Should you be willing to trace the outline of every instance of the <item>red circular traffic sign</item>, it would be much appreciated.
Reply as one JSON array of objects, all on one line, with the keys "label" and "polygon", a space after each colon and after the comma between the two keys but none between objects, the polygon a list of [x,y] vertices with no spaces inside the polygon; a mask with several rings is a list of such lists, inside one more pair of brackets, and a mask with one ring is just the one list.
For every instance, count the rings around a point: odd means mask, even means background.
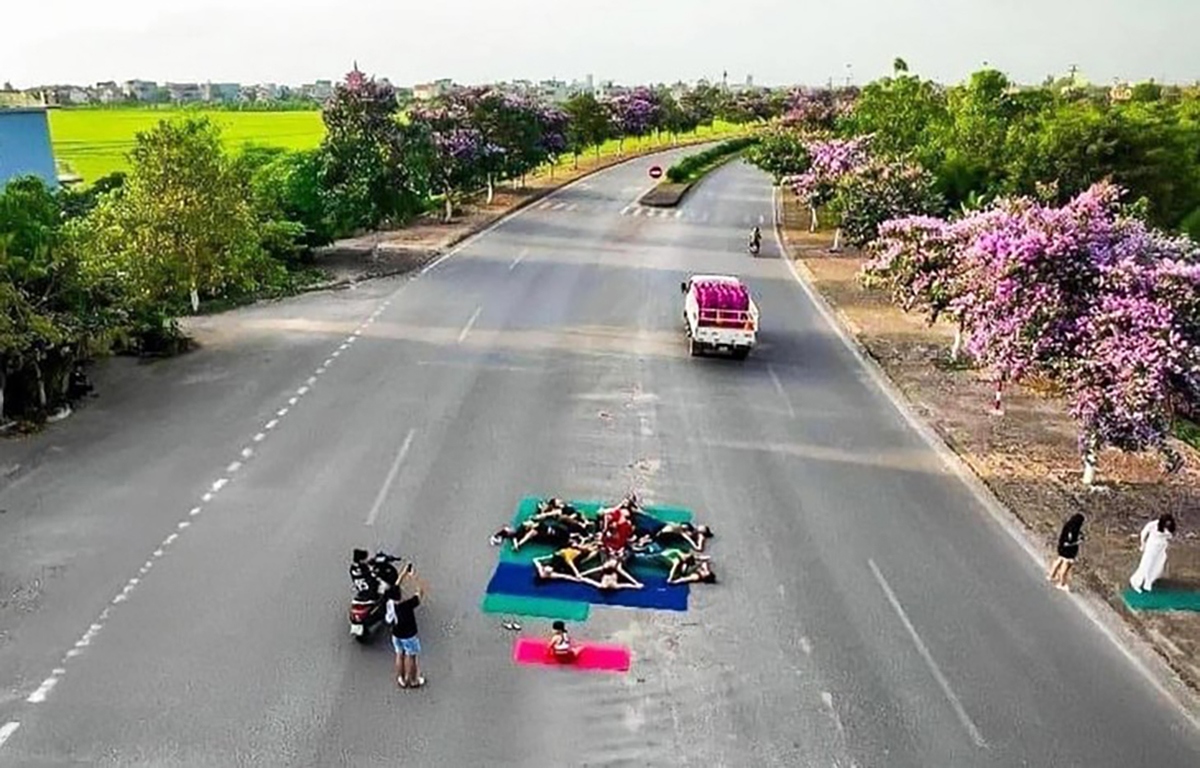
[{"label": "red circular traffic sign", "polygon": [[656,179],[660,178],[663,173],[662,168],[656,165],[649,168],[649,174],[651,178]]}]

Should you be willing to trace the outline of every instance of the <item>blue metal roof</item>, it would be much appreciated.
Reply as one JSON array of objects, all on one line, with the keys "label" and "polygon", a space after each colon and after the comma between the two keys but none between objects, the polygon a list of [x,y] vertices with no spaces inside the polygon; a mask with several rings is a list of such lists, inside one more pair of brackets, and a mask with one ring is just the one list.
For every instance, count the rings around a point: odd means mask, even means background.
[{"label": "blue metal roof", "polygon": [[57,176],[46,110],[38,108],[0,108],[0,188],[12,178],[32,174],[40,177],[51,187],[57,186]]}]

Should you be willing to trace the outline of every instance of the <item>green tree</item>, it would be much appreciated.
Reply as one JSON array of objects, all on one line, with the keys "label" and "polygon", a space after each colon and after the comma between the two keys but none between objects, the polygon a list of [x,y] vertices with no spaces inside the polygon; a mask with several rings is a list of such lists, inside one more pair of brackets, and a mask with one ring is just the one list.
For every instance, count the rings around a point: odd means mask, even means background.
[{"label": "green tree", "polygon": [[189,309],[197,310],[202,299],[229,297],[252,291],[279,277],[279,268],[263,252],[254,211],[240,171],[223,152],[218,128],[207,118],[191,118],[160,122],[155,128],[138,134],[130,157],[132,167],[121,195],[106,196],[74,233],[94,280],[122,293],[137,333],[152,335],[172,326],[173,318]]},{"label": "green tree", "polygon": [[574,155],[576,168],[578,164],[578,157],[588,148],[594,148],[598,157],[601,144],[613,135],[611,116],[603,103],[598,101],[592,93],[584,92],[575,95],[566,102],[564,107],[569,119],[567,127],[567,140],[568,148]]},{"label": "green tree", "polygon": [[61,199],[38,178],[30,177],[12,180],[0,194],[0,413],[39,418],[65,399],[71,371],[75,360],[86,352],[91,343],[116,322],[109,301],[86,282],[76,252],[71,249],[62,229],[63,213],[58,204]]},{"label": "green tree", "polygon": [[950,121],[946,92],[933,82],[922,80],[914,75],[904,74],[896,77],[888,77],[871,83],[863,88],[851,113],[840,120],[840,131],[853,135],[875,134],[873,145],[880,153],[903,154],[915,151],[927,166],[936,167],[940,159],[939,140]]},{"label": "green tree", "polygon": [[776,185],[786,176],[799,174],[806,170],[809,164],[809,156],[800,132],[783,128],[766,131],[760,135],[758,143],[750,147],[746,156],[754,165],[771,174]]},{"label": "green tree", "polygon": [[1152,79],[1147,82],[1139,83],[1132,87],[1131,101],[1143,103],[1160,101],[1163,97],[1163,90],[1162,86],[1156,83]]},{"label": "green tree", "polygon": [[717,87],[706,84],[701,84],[690,89],[680,97],[680,107],[688,113],[698,126],[711,127],[721,104],[721,92]]}]

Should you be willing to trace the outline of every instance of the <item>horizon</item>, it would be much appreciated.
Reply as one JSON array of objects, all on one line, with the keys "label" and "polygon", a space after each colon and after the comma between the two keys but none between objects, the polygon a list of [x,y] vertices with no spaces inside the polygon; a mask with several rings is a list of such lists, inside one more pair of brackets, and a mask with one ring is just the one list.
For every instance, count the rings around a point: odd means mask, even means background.
[{"label": "horizon", "polygon": [[23,30],[0,50],[0,80],[22,89],[51,85],[93,86],[99,82],[137,79],[181,83],[220,82],[298,84],[341,79],[355,59],[363,72],[407,87],[447,77],[461,84],[594,78],[624,84],[720,81],[723,70],[739,84],[750,73],[763,86],[863,83],[890,74],[893,58],[905,58],[914,74],[944,83],[958,82],[985,66],[995,67],[1017,83],[1034,84],[1067,74],[1073,65],[1091,83],[1155,81],[1166,84],[1193,84],[1200,76],[1200,60],[1191,52],[1190,31],[1200,23],[1200,4],[1179,0],[1145,0],[1136,7],[1124,0],[1061,0],[1050,7],[1034,0],[982,0],[965,9],[958,0],[845,0],[837,8],[776,0],[743,0],[736,14],[679,0],[662,0],[652,8],[630,0],[609,0],[603,13],[584,7],[570,21],[587,16],[585,34],[532,0],[509,0],[503,8],[473,0],[430,7],[395,8],[379,0],[360,0],[350,13],[329,0],[179,0],[166,10],[151,0],[112,0],[101,5],[75,0],[45,0],[35,6],[19,6],[9,11],[15,29]]}]

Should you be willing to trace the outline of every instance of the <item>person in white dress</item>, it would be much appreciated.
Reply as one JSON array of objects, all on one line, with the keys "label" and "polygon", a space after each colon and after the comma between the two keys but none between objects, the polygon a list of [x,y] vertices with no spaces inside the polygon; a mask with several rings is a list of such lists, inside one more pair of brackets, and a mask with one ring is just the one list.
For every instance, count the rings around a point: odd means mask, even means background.
[{"label": "person in white dress", "polygon": [[1150,591],[1155,581],[1161,577],[1165,569],[1168,545],[1176,529],[1175,521],[1172,515],[1164,514],[1157,519],[1146,524],[1140,534],[1140,546],[1142,556],[1137,569],[1130,579],[1131,586],[1136,592]]}]

